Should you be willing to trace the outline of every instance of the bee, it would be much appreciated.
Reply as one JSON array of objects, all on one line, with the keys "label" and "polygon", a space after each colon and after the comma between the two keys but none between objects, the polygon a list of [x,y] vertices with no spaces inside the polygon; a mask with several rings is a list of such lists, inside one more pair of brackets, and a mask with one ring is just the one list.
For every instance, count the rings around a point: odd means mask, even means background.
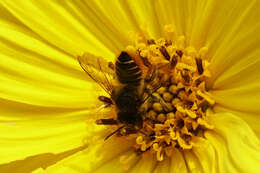
[{"label": "bee", "polygon": [[[114,105],[117,111],[117,119],[110,118],[108,119],[99,119],[95,122],[100,125],[114,125],[123,124],[118,129],[107,136],[105,140],[122,129],[125,129],[129,134],[139,132],[144,133],[140,131],[143,122],[142,117],[143,112],[140,108],[143,103],[150,97],[152,93],[145,95],[144,92],[145,81],[150,81],[145,78],[141,69],[130,55],[126,52],[122,51],[116,60],[115,65],[111,62],[107,62],[103,59],[99,57],[94,57],[90,54],[86,54],[78,57],[78,61],[82,68],[87,74],[91,78],[98,84],[107,92],[110,97],[103,96],[99,96],[99,100],[103,102],[107,107]],[[112,82],[115,81],[120,84],[117,86]],[[154,75],[149,74],[149,75],[154,77]],[[156,87],[156,91],[157,89],[160,87]]]}]

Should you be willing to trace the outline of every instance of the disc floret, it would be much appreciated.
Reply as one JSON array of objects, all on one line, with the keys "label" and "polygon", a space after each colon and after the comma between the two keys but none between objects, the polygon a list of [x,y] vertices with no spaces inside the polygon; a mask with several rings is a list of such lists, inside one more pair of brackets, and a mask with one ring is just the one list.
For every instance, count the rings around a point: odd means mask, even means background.
[{"label": "disc floret", "polygon": [[[161,161],[166,156],[171,156],[173,148],[184,149],[192,149],[197,137],[203,137],[205,130],[214,128],[209,124],[207,122],[207,116],[206,111],[215,104],[215,101],[213,100],[206,87],[206,79],[210,77],[210,72],[208,69],[209,63],[205,57],[207,47],[203,47],[198,51],[193,47],[184,47],[184,37],[182,36],[174,40],[169,40],[162,38],[155,40],[148,40],[145,42],[140,43],[135,46],[129,46],[128,51],[133,53],[134,51],[136,57],[144,59],[150,63],[154,67],[158,70],[158,74],[154,80],[146,87],[147,95],[159,81],[161,87],[153,93],[151,98],[146,103],[146,112],[143,116],[143,126],[140,130],[148,135],[140,134],[137,135],[135,149],[140,153],[149,151],[155,153],[157,160]],[[144,68],[143,71],[149,72],[149,68],[148,70]]]}]

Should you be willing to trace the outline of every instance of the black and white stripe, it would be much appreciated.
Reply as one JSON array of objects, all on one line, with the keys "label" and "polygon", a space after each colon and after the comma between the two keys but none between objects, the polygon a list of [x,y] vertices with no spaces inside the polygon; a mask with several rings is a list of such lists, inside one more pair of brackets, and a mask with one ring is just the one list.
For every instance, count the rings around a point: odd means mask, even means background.
[{"label": "black and white stripe", "polygon": [[121,83],[131,85],[135,84],[139,84],[139,83],[141,80],[142,73],[139,67],[138,66],[129,55],[129,54],[123,51],[121,53],[117,59],[116,64],[116,74],[118,78],[118,79]]}]

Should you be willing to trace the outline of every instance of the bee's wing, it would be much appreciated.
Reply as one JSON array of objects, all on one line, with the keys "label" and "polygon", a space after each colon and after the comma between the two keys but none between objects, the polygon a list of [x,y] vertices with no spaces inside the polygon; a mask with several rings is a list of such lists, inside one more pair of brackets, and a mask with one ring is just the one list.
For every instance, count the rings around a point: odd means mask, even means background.
[{"label": "bee's wing", "polygon": [[110,95],[112,94],[113,85],[112,84],[113,77],[114,73],[112,69],[109,68],[109,64],[104,58],[98,57],[88,53],[84,53],[83,56],[79,56],[78,59],[79,63],[84,71],[88,74],[89,77],[91,78],[97,83]]}]

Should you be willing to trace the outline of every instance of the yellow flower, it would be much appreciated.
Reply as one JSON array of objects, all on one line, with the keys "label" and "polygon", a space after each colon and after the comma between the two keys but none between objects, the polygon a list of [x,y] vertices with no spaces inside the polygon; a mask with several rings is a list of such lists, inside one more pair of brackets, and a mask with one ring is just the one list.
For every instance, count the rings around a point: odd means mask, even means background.
[{"label": "yellow flower", "polygon": [[[255,173],[260,171],[260,146],[259,142],[260,128],[260,105],[260,53],[259,49],[260,41],[260,27],[259,23],[260,1],[237,1],[229,0],[225,1],[209,0],[194,1],[190,0],[164,1],[126,1],[120,0],[116,1],[71,1],[1,0],[0,5],[0,92],[0,173],[6,173],[53,172],[57,173],[96,172],[147,172],[230,172],[240,172]],[[109,131],[105,128],[92,122],[100,113],[96,109],[100,104],[97,99],[100,94],[104,94],[83,72],[77,61],[77,56],[81,55],[86,52],[103,57],[111,61],[127,46],[133,44],[133,34],[141,33],[155,39],[166,37],[163,33],[165,29],[170,33],[174,33],[177,47],[186,46],[186,53],[191,55],[199,51],[205,58],[205,62],[210,61],[207,83],[210,93],[196,92],[203,98],[213,105],[207,113],[207,119],[198,119],[193,128],[199,124],[206,127],[203,138],[195,138],[192,142],[192,148],[183,149],[186,145],[185,141],[180,137],[181,133],[189,133],[186,128],[176,132],[172,130],[169,136],[159,136],[166,142],[173,139],[180,145],[167,152],[171,153],[169,157],[165,157],[160,161],[161,157],[151,152],[145,152],[139,156],[132,147],[139,143],[141,149],[146,147],[141,136],[135,140],[127,140],[123,137],[112,137],[108,140],[103,141]],[[193,112],[180,106],[176,108],[181,120],[181,113],[185,113],[192,118],[196,117]],[[159,145],[155,144],[151,147],[159,154],[162,150]],[[185,64],[179,64],[176,68],[194,68]],[[155,131],[165,127],[157,125]],[[160,116],[159,120],[164,122],[164,118]],[[180,100],[173,100],[176,105]],[[180,97],[186,97],[184,92]],[[167,99],[172,96],[166,95]],[[171,87],[173,91],[177,88]]]}]

